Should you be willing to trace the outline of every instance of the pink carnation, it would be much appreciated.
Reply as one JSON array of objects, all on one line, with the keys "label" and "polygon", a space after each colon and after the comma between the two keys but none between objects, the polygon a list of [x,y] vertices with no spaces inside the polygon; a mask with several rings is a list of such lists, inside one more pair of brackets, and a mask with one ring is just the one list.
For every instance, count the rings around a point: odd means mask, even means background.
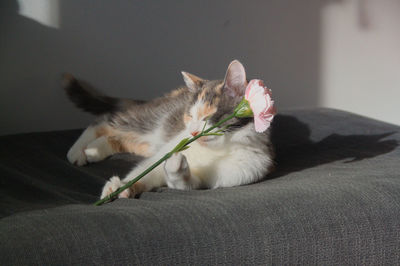
[{"label": "pink carnation", "polygon": [[276,112],[276,110],[274,107],[274,102],[271,98],[271,90],[267,88],[264,84],[262,80],[254,79],[249,82],[249,83],[246,89],[245,98],[249,103],[254,115],[255,130],[260,133],[266,131],[269,127],[271,123]]}]

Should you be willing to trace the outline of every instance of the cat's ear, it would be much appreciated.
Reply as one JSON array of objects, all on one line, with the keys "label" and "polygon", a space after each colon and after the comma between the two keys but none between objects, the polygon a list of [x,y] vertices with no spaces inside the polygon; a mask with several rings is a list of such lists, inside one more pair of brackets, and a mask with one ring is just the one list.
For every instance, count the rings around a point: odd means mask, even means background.
[{"label": "cat's ear", "polygon": [[233,60],[229,65],[225,76],[224,85],[224,89],[233,97],[241,97],[244,95],[247,84],[247,82],[245,70],[243,66],[238,60]]},{"label": "cat's ear", "polygon": [[183,78],[186,85],[189,89],[190,91],[195,92],[199,90],[203,85],[204,84],[204,80],[201,78],[189,73],[182,71]]}]

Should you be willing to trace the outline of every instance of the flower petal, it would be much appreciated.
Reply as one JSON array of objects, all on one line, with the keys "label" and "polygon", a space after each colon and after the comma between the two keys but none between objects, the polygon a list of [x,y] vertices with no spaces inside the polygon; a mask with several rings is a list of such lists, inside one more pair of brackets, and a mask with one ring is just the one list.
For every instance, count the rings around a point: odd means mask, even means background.
[{"label": "flower petal", "polygon": [[246,87],[245,98],[247,100],[249,100],[250,96],[250,91],[252,91],[253,86],[256,81],[257,80],[251,80],[248,84],[247,89]]},{"label": "flower petal", "polygon": [[258,116],[255,116],[254,119],[255,128],[256,132],[261,133],[267,130],[271,123],[263,119]]},{"label": "flower petal", "polygon": [[254,115],[254,120],[255,128],[257,132],[262,132],[266,130],[270,125],[276,112],[274,105],[274,102],[271,97],[271,91],[264,84],[262,80],[255,79],[250,81],[246,89],[245,98],[249,103]]}]

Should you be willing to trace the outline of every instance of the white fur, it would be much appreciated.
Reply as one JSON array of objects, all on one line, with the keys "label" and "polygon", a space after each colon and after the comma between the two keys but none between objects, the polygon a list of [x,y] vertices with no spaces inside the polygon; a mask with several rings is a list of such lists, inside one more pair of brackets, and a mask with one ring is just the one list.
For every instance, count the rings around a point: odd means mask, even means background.
[{"label": "white fur", "polygon": [[151,143],[151,145],[149,148],[149,154],[154,154],[158,150],[164,145],[165,145],[165,141],[163,141],[164,137],[164,131],[162,122],[164,122],[164,118],[160,118],[159,120],[159,124],[157,124],[156,129],[152,131],[147,134],[140,137],[140,141],[143,142],[147,143]]},{"label": "white fur", "polygon": [[192,175],[186,158],[182,153],[176,153],[164,163],[164,167],[166,183],[168,187],[176,189],[187,190],[196,189],[200,187],[200,180],[196,176]]}]

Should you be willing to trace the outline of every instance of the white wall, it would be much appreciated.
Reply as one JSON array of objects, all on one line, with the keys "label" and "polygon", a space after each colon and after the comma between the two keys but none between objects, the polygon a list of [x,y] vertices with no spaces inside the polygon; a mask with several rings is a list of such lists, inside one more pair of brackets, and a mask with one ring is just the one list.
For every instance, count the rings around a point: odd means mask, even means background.
[{"label": "white wall", "polygon": [[321,14],[322,21],[321,70],[321,84],[320,105],[347,110],[400,125],[400,0],[384,0],[380,1],[370,0],[361,0],[355,1],[345,0],[340,2],[332,2],[324,7]]},{"label": "white wall", "polygon": [[[1,0],[0,8],[0,135],[24,132],[79,128],[87,125],[94,118],[78,110],[67,100],[59,84],[60,74],[66,71],[86,80],[110,95],[142,99],[149,99],[160,95],[183,83],[179,71],[185,70],[206,78],[215,79],[223,77],[228,63],[233,59],[239,59],[246,67],[249,78],[263,78],[272,90],[279,109],[303,107],[328,106],[352,111],[399,124],[396,115],[399,79],[397,73],[399,66],[399,12],[399,0],[366,1],[364,16],[367,22],[367,27],[359,25],[361,0],[312,0],[302,1],[284,0],[254,1],[224,0],[185,1],[179,0],[131,0],[99,1],[83,0],[34,0]],[[44,15],[42,10],[46,10],[52,14]]]}]

